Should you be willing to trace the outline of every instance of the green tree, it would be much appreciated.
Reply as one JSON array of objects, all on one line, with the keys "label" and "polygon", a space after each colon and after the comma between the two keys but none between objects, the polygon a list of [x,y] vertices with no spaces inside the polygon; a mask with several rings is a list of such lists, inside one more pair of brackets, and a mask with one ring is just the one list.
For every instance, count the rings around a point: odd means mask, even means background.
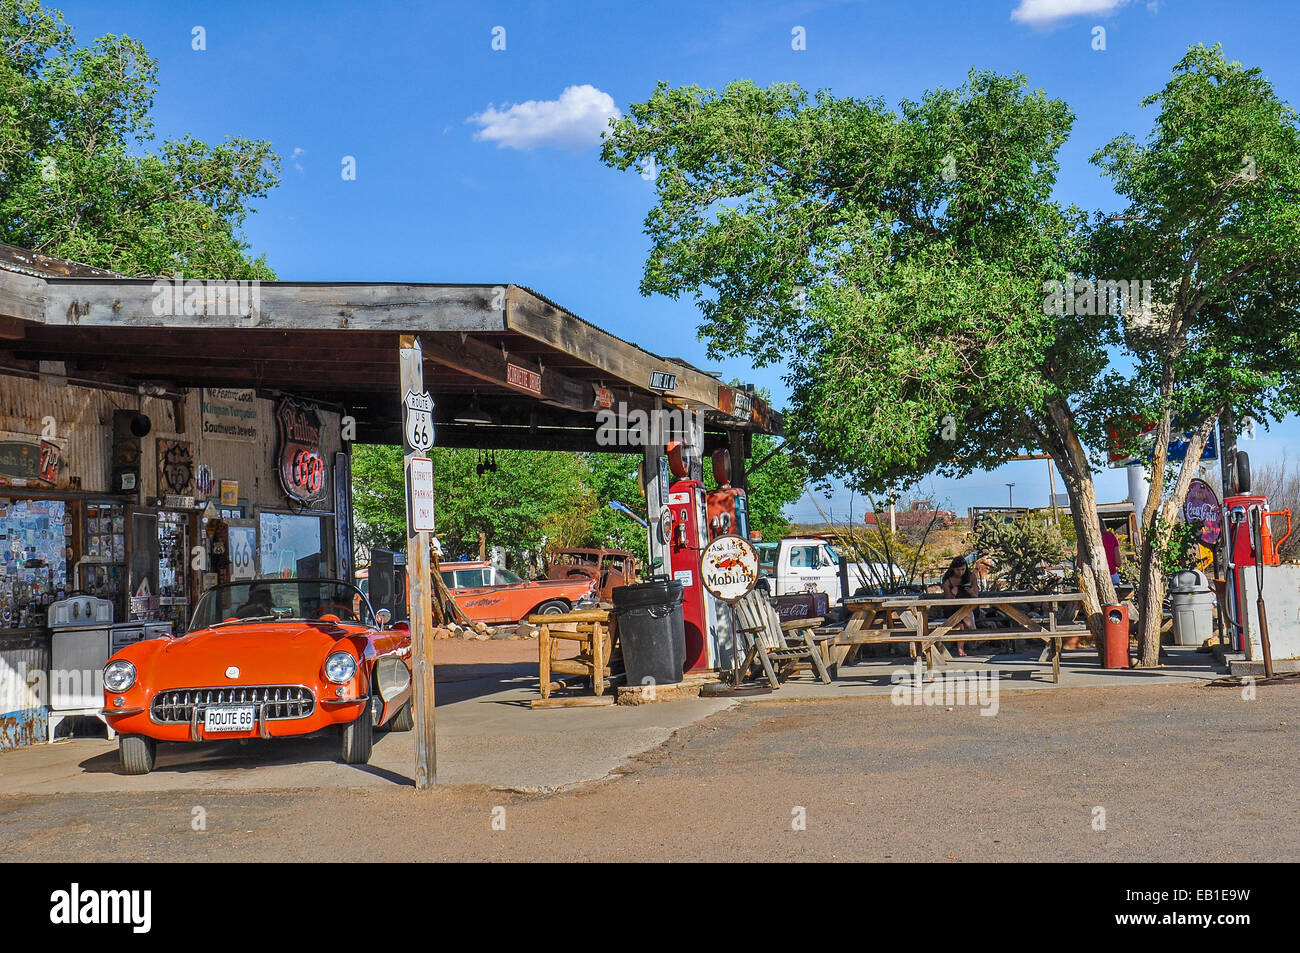
[{"label": "green tree", "polygon": [[[580,454],[498,450],[491,455],[497,470],[478,472],[484,456],[472,449],[436,448],[431,452],[434,463],[437,530],[446,558],[477,557],[481,532],[488,547],[501,546],[514,556],[539,553],[545,545],[584,545],[590,537],[590,515],[595,509],[595,494],[588,482],[590,472]],[[400,446],[355,446],[353,460],[354,507],[358,539],[368,546],[405,547],[405,488],[402,452]]]},{"label": "green tree", "polygon": [[929,92],[892,110],[879,100],[838,99],[823,91],[811,96],[792,84],[731,83],[722,92],[662,85],[614,126],[603,148],[604,161],[620,169],[654,163],[659,201],[645,222],[653,244],[642,281],[643,293],[694,294],[703,316],[702,332],[715,355],[747,355],[759,364],[785,359],[793,395],[789,437],[815,477],[838,477],[854,490],[871,493],[913,483],[928,472],[961,474],[995,465],[1027,447],[1051,454],[1068,488],[1084,559],[1090,621],[1099,630],[1100,604],[1115,599],[1110,579],[1089,569],[1104,562],[1089,456],[1083,438],[1098,432],[1117,391],[1098,386],[1116,321],[1111,315],[1059,314],[1044,305],[1044,282],[1082,270],[1084,214],[1052,202],[1058,155],[1074,120],[1066,104],[1029,89],[1024,78],[972,70],[966,86]]},{"label": "green tree", "polygon": [[[613,126],[602,155],[615,168],[656,167],[658,202],[645,221],[652,243],[641,291],[696,297],[712,352],[787,362],[793,393],[790,434],[816,476],[838,476],[855,490],[879,491],[936,471],[955,476],[990,467],[1027,448],[1050,454],[1069,492],[1090,625],[1100,632],[1100,604],[1116,599],[1105,563],[1093,482],[1109,424],[1135,415],[1157,421],[1152,495],[1142,521],[1147,530],[1177,514],[1193,472],[1188,466],[1168,489],[1166,446],[1175,420],[1194,431],[1189,456],[1195,460],[1219,412],[1228,407],[1267,422],[1297,405],[1297,266],[1300,165],[1295,116],[1258,72],[1226,61],[1218,48],[1194,47],[1176,67],[1169,85],[1145,102],[1162,110],[1147,143],[1121,136],[1094,158],[1129,202],[1124,215],[1088,222],[1080,210],[1053,202],[1058,153],[1074,122],[1066,104],[1029,89],[1023,77],[972,71],[964,87],[931,91],[892,110],[879,101],[810,96],[793,84],[732,83],[722,92],[662,85]],[[1143,663],[1155,665],[1164,581],[1154,551],[1143,552]],[[1152,280],[1154,305],[1146,309],[1131,292],[1102,307],[1086,292],[1100,280]]]},{"label": "green tree", "polygon": [[151,112],[158,67],[138,40],[108,34],[81,48],[58,11],[44,8],[38,0],[0,0],[0,240],[133,276],[169,276],[245,280],[274,278],[263,257],[252,259],[240,231],[253,199],[265,197],[278,182],[279,160],[265,141],[234,137],[215,147],[191,137],[163,142],[155,153],[144,149],[153,138]]},{"label": "green tree", "polygon": [[[1145,418],[1155,422],[1150,496],[1142,516],[1140,604],[1143,664],[1156,665],[1169,560],[1163,558],[1202,450],[1225,409],[1267,423],[1297,409],[1300,368],[1300,128],[1295,110],[1281,100],[1261,72],[1227,60],[1217,47],[1193,46],[1176,66],[1166,87],[1142,102],[1160,110],[1145,143],[1124,134],[1093,156],[1127,202],[1121,215],[1098,218],[1092,236],[1095,268],[1153,281],[1155,300],[1124,315],[1124,346],[1137,367],[1131,383]],[[1186,466],[1168,461],[1169,438],[1182,430],[1191,431]]]},{"label": "green tree", "polygon": [[590,515],[588,537],[585,545],[625,550],[637,556],[639,565],[644,566],[648,557],[648,534],[646,529],[625,514],[609,508],[610,501],[617,501],[626,505],[643,519],[646,515],[645,500],[637,483],[641,454],[591,453],[583,455],[589,471],[588,479],[594,493],[595,509]]}]

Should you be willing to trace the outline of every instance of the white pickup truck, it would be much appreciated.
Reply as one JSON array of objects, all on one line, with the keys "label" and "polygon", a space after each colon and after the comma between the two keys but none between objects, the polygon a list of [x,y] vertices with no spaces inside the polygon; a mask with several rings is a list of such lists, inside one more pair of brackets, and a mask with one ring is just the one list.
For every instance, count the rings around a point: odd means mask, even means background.
[{"label": "white pickup truck", "polygon": [[[833,606],[843,598],[839,554],[827,540],[816,537],[789,537],[778,541],[757,543],[760,560],[760,586],[766,585],[769,595],[774,596],[811,591],[825,592]],[[876,591],[884,587],[905,582],[905,574],[898,566],[882,562],[870,563],[848,562],[848,595],[852,596],[861,590]]]}]

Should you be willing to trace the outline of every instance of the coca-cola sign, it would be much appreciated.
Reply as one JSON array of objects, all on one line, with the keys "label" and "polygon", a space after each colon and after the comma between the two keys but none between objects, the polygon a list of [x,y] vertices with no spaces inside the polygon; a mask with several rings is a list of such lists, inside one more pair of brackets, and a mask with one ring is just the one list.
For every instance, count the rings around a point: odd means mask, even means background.
[{"label": "coca-cola sign", "polygon": [[312,504],[321,501],[326,493],[326,464],[322,449],[322,421],[317,406],[285,397],[277,404],[275,416],[277,432],[277,470],[282,487],[289,498],[304,504]]},{"label": "coca-cola sign", "polygon": [[1187,522],[1202,522],[1201,542],[1208,547],[1212,547],[1219,542],[1222,532],[1220,501],[1211,486],[1203,480],[1194,479],[1191,483],[1184,505],[1184,517]]}]

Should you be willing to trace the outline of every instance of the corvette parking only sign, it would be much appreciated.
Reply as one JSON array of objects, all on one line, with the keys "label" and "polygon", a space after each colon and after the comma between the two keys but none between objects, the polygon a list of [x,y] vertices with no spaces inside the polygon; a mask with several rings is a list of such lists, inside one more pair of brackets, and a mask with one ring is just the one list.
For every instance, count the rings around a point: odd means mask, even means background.
[{"label": "corvette parking only sign", "polygon": [[408,505],[410,516],[410,527],[415,532],[433,532],[435,528],[434,485],[433,461],[429,458],[416,456],[410,460],[408,481],[409,493]]}]

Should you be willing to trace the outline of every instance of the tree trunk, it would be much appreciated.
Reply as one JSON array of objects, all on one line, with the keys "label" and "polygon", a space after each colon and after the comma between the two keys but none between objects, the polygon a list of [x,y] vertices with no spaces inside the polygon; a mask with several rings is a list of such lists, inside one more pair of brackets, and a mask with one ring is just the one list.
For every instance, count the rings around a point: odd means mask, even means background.
[{"label": "tree trunk", "polygon": [[[1182,508],[1197,470],[1197,464],[1217,420],[1217,412],[1205,418],[1190,438],[1185,459],[1170,496],[1162,502],[1153,481],[1152,494],[1145,509],[1141,555],[1141,574],[1139,594],[1140,667],[1154,667],[1158,665],[1163,621],[1163,606],[1167,581],[1161,564],[1159,548],[1163,548],[1165,541],[1157,531],[1157,515],[1167,534]],[[1164,466],[1168,451],[1168,439],[1155,445],[1157,459],[1163,483]]]},{"label": "tree trunk", "polygon": [[1086,453],[1077,435],[1072,414],[1067,406],[1060,402],[1049,405],[1049,419],[1041,427],[1048,452],[1056,463],[1067,489],[1078,542],[1079,579],[1080,589],[1085,598],[1084,607],[1088,626],[1097,644],[1099,658],[1104,654],[1103,636],[1104,630],[1102,607],[1118,601],[1105,556],[1092,471]]}]

